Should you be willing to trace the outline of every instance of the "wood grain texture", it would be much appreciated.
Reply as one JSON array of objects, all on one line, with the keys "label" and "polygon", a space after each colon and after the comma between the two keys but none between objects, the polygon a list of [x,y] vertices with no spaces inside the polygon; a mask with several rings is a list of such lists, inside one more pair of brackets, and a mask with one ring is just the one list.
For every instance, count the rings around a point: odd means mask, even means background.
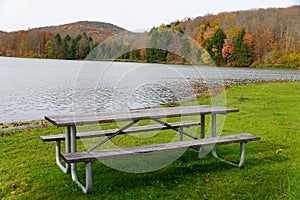
[{"label": "wood grain texture", "polygon": [[219,145],[233,143],[238,143],[251,141],[256,140],[260,140],[260,137],[247,133],[243,133],[241,134],[237,134],[226,136],[216,137],[196,140],[184,141],[159,144],[145,146],[141,146],[126,148],[114,149],[108,150],[104,150],[92,152],[82,152],[70,153],[62,154],[62,158],[68,163],[85,162],[89,162],[95,160],[101,160],[111,158],[115,158],[125,156],[131,156],[145,154],[162,151],[168,151],[181,149],[188,148],[193,148],[202,146],[213,145]]},{"label": "wood grain texture", "polygon": [[80,115],[58,116],[45,116],[45,119],[57,126],[70,126],[101,123],[113,122],[128,121],[150,119],[158,119],[174,117],[199,115],[202,114],[225,114],[231,112],[239,112],[239,109],[235,108],[230,108],[215,106],[201,105],[203,106],[186,106],[180,107],[158,108],[152,109],[130,110],[122,112],[107,112],[89,113]]}]

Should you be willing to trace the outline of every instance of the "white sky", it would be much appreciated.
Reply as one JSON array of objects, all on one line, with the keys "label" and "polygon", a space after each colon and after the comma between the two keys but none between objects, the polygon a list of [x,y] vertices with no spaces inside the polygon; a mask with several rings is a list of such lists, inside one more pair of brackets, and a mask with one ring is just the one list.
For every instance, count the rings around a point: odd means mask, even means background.
[{"label": "white sky", "polygon": [[168,23],[188,17],[192,18],[210,13],[216,14],[223,11],[228,11],[245,10],[255,8],[284,7],[295,5],[300,5],[300,0],[179,0],[150,0],[146,1],[140,0],[83,0],[85,1],[74,0],[0,0],[0,30],[5,31],[27,30],[29,28],[33,28],[53,25],[57,25],[84,20],[93,21],[98,21],[111,23],[131,31],[143,29],[148,29],[163,23]]}]

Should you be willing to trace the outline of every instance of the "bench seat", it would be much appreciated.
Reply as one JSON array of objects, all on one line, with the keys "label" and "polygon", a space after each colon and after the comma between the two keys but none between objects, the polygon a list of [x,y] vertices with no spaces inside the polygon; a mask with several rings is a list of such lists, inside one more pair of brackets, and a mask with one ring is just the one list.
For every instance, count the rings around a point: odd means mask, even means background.
[{"label": "bench seat", "polygon": [[[206,146],[212,146],[212,155],[222,161],[231,165],[239,167],[243,166],[246,160],[246,143],[249,141],[260,140],[260,137],[247,133],[243,133],[241,134],[237,134],[226,136],[215,137],[193,140],[175,142],[143,146],[139,146],[126,148],[116,149],[85,152],[81,152],[67,153],[60,155],[66,163],[71,166],[72,170],[71,171],[73,181],[86,193],[92,192],[92,161],[98,160],[102,160],[112,158],[117,158],[123,156],[130,156],[148,154],[155,152],[169,151],[188,148],[195,148],[200,147],[199,152],[200,157],[201,147]],[[240,143],[240,162],[237,164],[229,161],[225,159],[220,158],[217,154],[215,145],[228,144],[231,143]],[[76,165],[79,162],[84,162],[86,167],[85,185],[80,182],[77,176],[77,172]]]},{"label": "bench seat", "polygon": [[[123,156],[130,156],[147,154],[155,152],[169,151],[188,148],[193,148],[205,146],[213,146],[212,153],[213,156],[224,162],[234,166],[241,167],[244,165],[246,158],[246,143],[249,141],[260,140],[260,137],[247,133],[216,137],[201,139],[175,142],[143,146],[139,146],[126,148],[106,150],[102,150],[93,152],[82,152],[66,153],[61,155],[65,162],[71,165],[72,170],[71,171],[73,181],[86,193],[92,192],[92,161],[113,158],[117,158]],[[240,162],[237,164],[224,159],[219,158],[216,152],[215,145],[229,144],[232,143],[240,143]],[[86,167],[85,185],[80,182],[77,176],[77,172],[76,165],[79,162],[84,162]],[[201,151],[200,147],[199,154]]]},{"label": "bench seat", "polygon": [[[129,128],[119,135],[124,134],[129,134],[143,132],[161,130],[169,129],[169,128],[161,124],[154,124],[156,125],[141,126],[131,127]],[[111,129],[109,130],[105,130],[95,131],[89,132],[77,133],[76,138],[79,139],[90,138],[108,136],[115,134],[115,132],[119,130],[120,129]],[[58,134],[56,135],[52,135],[40,136],[40,139],[44,142],[62,141],[65,140],[65,134]],[[175,128],[186,127],[186,128],[194,126],[198,126],[201,124],[198,122],[194,122],[189,121],[185,122],[179,122],[171,123],[169,124]]]},{"label": "bench seat", "polygon": [[194,148],[203,146],[227,144],[232,143],[243,143],[254,140],[258,140],[261,138],[247,133],[239,134],[218,137],[212,138],[208,138],[195,140],[183,141],[168,143],[151,145],[145,146],[141,146],[126,148],[118,149],[104,150],[92,152],[82,152],[70,153],[62,154],[62,158],[68,163],[87,162],[91,162],[91,161],[104,159],[113,158],[124,156],[130,156],[161,151],[167,151],[188,148]]}]

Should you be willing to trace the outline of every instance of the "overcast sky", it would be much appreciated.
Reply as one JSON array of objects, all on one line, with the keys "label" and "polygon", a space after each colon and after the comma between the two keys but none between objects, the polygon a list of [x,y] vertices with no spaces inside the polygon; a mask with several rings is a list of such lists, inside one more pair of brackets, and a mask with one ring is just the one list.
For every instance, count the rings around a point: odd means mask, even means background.
[{"label": "overcast sky", "polygon": [[163,23],[168,23],[188,17],[192,18],[205,15],[209,13],[216,14],[223,11],[230,11],[243,10],[255,8],[282,7],[286,7],[294,5],[300,5],[300,0],[179,0],[149,0],[145,1],[141,0],[85,0],[84,1],[74,0],[0,0],[0,30],[5,31],[27,30],[29,28],[33,28],[45,26],[56,25],[85,20],[92,21],[98,21],[111,23],[131,31],[143,29],[148,29]]}]

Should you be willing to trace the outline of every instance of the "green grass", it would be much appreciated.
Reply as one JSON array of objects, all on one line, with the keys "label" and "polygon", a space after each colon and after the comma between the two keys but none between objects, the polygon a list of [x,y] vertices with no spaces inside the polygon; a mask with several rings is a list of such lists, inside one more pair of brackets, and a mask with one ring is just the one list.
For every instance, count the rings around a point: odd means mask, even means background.
[{"label": "green grass", "polygon": [[[98,162],[93,162],[93,173],[94,183],[93,194],[85,195],[76,184],[71,181],[70,175],[62,173],[55,163],[55,143],[44,143],[39,140],[40,135],[63,133],[64,129],[53,127],[9,132],[12,136],[0,136],[0,199],[174,199],[286,199],[300,199],[300,100],[300,83],[274,83],[268,84],[241,86],[236,86],[226,90],[227,100],[227,106],[240,108],[240,112],[227,115],[222,134],[248,132],[262,137],[260,141],[248,142],[247,147],[247,160],[244,168],[235,168],[221,162],[211,156],[198,160],[196,152],[188,151],[172,164],[155,172],[138,174],[131,174],[112,169]],[[220,154],[232,160],[238,159],[239,144],[218,146]],[[121,146],[137,144],[138,138],[130,136],[125,136],[121,139],[116,138],[114,142]],[[154,137],[143,140],[144,143],[158,142],[167,140],[163,131]],[[84,172],[83,166],[79,164],[80,178],[83,178]],[[198,100],[203,104],[209,103],[209,99],[202,99]],[[206,183],[204,179],[209,179],[211,183]],[[8,133],[0,133],[4,135]]]}]

